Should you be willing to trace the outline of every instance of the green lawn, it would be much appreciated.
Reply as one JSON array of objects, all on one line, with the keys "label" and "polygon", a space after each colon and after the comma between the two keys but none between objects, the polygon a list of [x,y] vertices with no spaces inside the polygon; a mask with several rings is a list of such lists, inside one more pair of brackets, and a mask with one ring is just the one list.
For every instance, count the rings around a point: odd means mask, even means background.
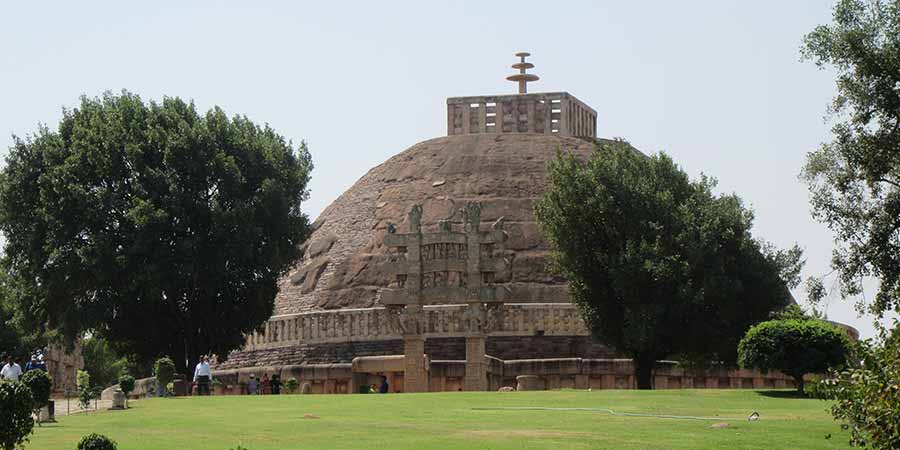
[{"label": "green lawn", "polygon": [[[553,391],[498,393],[452,393],[380,395],[234,396],[144,400],[132,403],[128,411],[107,411],[63,417],[57,422],[38,429],[25,449],[74,449],[80,437],[91,432],[103,433],[118,441],[120,449],[227,449],[241,443],[250,450],[279,449],[556,449],[707,449],[814,450],[847,448],[847,436],[827,412],[828,403],[817,400],[789,398],[786,391],[762,392],[748,390],[574,391]],[[537,407],[609,408],[621,412],[741,418],[737,420],[693,420],[615,416],[598,411],[476,410],[485,407]],[[753,423],[744,419],[753,411],[759,411],[762,419]],[[728,428],[710,428],[716,422],[730,422]],[[303,418],[306,413],[319,418]]]}]

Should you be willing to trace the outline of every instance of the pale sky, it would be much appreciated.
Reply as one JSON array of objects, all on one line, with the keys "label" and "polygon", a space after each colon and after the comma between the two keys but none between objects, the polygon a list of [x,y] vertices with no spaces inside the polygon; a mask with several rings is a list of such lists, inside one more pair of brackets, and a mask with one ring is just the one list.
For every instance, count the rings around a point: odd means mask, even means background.
[{"label": "pale sky", "polygon": [[[801,37],[816,25],[830,22],[831,1],[536,1],[189,2],[185,1],[97,2],[89,1],[0,2],[0,147],[5,154],[13,135],[31,134],[40,122],[55,126],[63,108],[77,106],[79,96],[127,89],[149,100],[171,95],[194,100],[202,112],[214,105],[272,127],[295,142],[307,140],[315,165],[306,212],[313,218],[366,171],[417,142],[446,134],[445,98],[452,96],[515,93],[515,85],[504,80],[516,51],[530,51],[541,81],[531,84],[530,91],[568,91],[598,110],[598,135],[625,138],[646,153],[666,151],[693,177],[702,172],[718,178],[720,191],[738,193],[756,212],[755,234],[784,248],[798,242],[807,253],[805,276],[829,273],[832,233],[810,217],[807,187],[797,179],[806,154],[829,137],[829,126],[822,118],[834,91],[834,74],[798,60]],[[870,318],[858,318],[851,303],[832,298],[827,308],[828,318],[851,324],[868,337],[874,333]],[[806,297],[801,287],[793,293],[799,300]],[[874,295],[874,283],[865,294]]]}]

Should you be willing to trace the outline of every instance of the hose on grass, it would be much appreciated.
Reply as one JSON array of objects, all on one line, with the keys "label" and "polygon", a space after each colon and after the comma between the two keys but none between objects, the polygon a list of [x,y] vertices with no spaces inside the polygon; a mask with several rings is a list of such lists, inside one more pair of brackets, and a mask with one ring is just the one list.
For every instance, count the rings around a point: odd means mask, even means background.
[{"label": "hose on grass", "polygon": [[[616,416],[674,419],[714,421],[729,420],[733,421],[744,420],[744,419],[724,417],[710,417],[679,415],[638,413],[617,412],[611,409],[603,408],[553,407],[473,407],[472,410],[489,411],[555,411],[596,412],[605,413]],[[759,413],[753,412],[746,420],[754,421],[759,419]]]}]

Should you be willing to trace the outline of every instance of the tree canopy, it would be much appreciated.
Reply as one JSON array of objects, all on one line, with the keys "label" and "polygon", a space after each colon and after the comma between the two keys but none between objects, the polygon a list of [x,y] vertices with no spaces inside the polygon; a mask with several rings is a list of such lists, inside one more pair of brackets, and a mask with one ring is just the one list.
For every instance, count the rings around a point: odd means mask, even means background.
[{"label": "tree canopy", "polygon": [[829,109],[836,122],[832,127],[833,139],[808,155],[803,175],[812,194],[811,201],[814,216],[835,231],[838,247],[834,250],[833,265],[840,275],[842,295],[848,296],[861,294],[863,277],[871,276],[880,279],[879,291],[867,308],[878,316],[889,310],[900,311],[900,182],[900,32],[900,3],[877,0],[841,0],[835,5],[832,24],[819,26],[806,36],[801,50],[804,58],[822,67],[830,67],[837,71],[837,95]]},{"label": "tree canopy", "polygon": [[850,351],[850,344],[846,334],[833,325],[818,319],[787,319],[767,321],[751,327],[739,344],[738,351],[740,365],[745,368],[755,368],[765,372],[777,370],[794,378],[797,391],[803,394],[805,385],[803,376],[807,374],[822,374],[831,369],[843,366],[847,361]]},{"label": "tree canopy", "polygon": [[737,342],[750,325],[767,319],[772,311],[783,308],[791,299],[788,287],[798,281],[801,254],[798,248],[782,252],[751,237],[752,214],[735,195],[713,195],[714,182],[706,177],[694,182],[666,155],[643,156],[624,141],[599,145],[587,162],[572,153],[561,152],[549,166],[549,188],[535,206],[537,221],[552,247],[553,268],[569,279],[571,297],[580,308],[595,337],[634,358],[638,388],[650,388],[652,367],[659,358],[678,356],[687,359],[735,364]]},{"label": "tree canopy", "polygon": [[296,146],[267,126],[260,127],[241,115],[229,119],[219,107],[199,115],[193,104],[174,97],[147,104],[136,95],[126,92],[82,99],[78,108],[65,111],[55,131],[43,126],[24,139],[15,137],[0,178],[0,228],[6,237],[4,264],[10,279],[10,293],[22,322],[57,331],[70,340],[87,330],[115,344],[122,354],[137,354],[150,361],[160,355],[172,355],[179,367],[207,352],[222,357],[243,344],[243,335],[259,328],[271,316],[279,277],[299,259],[299,244],[309,235],[309,220],[300,210],[313,164],[304,144]]}]

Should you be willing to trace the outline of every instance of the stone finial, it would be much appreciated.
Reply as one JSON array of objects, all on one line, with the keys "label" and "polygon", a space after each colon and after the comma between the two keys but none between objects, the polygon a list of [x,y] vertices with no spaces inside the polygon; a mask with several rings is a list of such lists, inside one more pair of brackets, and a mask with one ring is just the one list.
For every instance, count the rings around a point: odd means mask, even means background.
[{"label": "stone finial", "polygon": [[517,82],[518,84],[518,94],[527,94],[527,83],[539,80],[538,75],[525,73],[527,69],[535,68],[533,64],[524,60],[531,54],[527,52],[519,52],[514,55],[520,58],[520,62],[512,65],[511,67],[515,69],[520,69],[518,74],[511,75],[506,78],[507,80]]}]

